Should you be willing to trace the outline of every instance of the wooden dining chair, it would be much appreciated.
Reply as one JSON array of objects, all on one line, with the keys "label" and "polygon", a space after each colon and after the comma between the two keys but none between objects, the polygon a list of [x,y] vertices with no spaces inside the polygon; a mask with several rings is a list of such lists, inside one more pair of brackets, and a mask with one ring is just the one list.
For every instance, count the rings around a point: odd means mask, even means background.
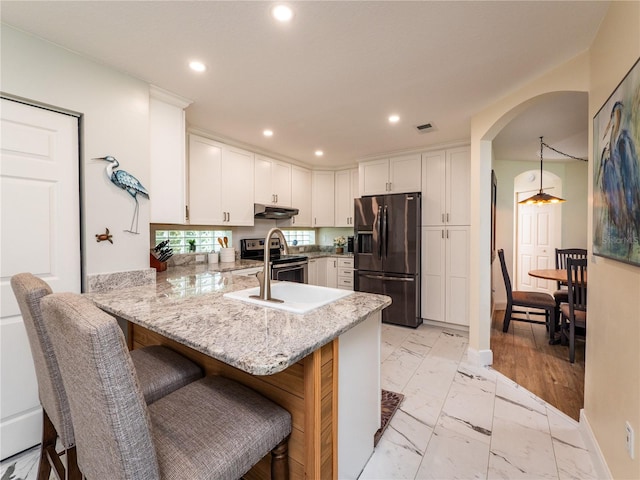
[{"label": "wooden dining chair", "polygon": [[[578,248],[561,249],[555,248],[555,259],[556,269],[561,270],[559,269],[565,270],[567,267],[567,259],[587,259],[587,250]],[[568,291],[565,283],[558,281],[557,284],[557,288],[553,295],[556,302],[556,314],[557,318],[560,318],[560,304],[568,302]]]},{"label": "wooden dining chair", "polygon": [[[41,300],[52,293],[50,286],[43,280],[29,273],[20,273],[11,277],[11,285],[19,306],[27,334],[34,363],[39,397],[43,410],[42,444],[37,476],[38,480],[48,480],[52,468],[59,479],[75,480],[82,478],[76,462],[75,436],[65,386],[62,380],[58,363],[41,309]],[[202,368],[178,353],[164,347],[155,346],[136,350],[132,354],[133,361],[146,402],[152,403],[167,394],[203,376]],[[58,438],[63,450],[58,453],[56,446]],[[60,459],[66,453],[66,467]]]},{"label": "wooden dining chair", "polygon": [[583,327],[586,332],[587,312],[587,284],[586,279],[587,259],[578,259],[568,258],[566,264],[568,284],[568,301],[560,305],[561,319],[561,334],[564,339],[568,339],[569,347],[569,357],[570,363],[575,363],[575,349],[576,327]]},{"label": "wooden dining chair", "polygon": [[291,431],[291,416],[287,411],[244,385],[219,376],[210,376],[191,383],[167,395],[150,405],[145,402],[124,336],[115,319],[96,307],[88,298],[72,293],[50,294],[42,300],[42,309],[66,389],[77,442],[77,456],[80,469],[88,479],[119,479],[142,480],[176,479],[187,480],[238,480],[271,450],[271,478],[288,479],[287,441]]},{"label": "wooden dining chair", "polygon": [[[551,295],[540,292],[516,291],[512,290],[512,286],[504,258],[504,250],[499,248],[498,252],[507,296],[507,304],[503,324],[503,332],[507,332],[511,321],[519,321],[531,323],[545,323],[549,331],[550,339],[550,343],[554,341],[555,334],[556,320],[555,300]],[[528,318],[523,318],[513,317],[513,314],[538,315],[544,315],[545,319],[544,322],[532,320]],[[518,307],[527,308],[527,310],[514,310],[514,307]],[[532,308],[538,310],[543,310],[543,312],[528,310]]]}]

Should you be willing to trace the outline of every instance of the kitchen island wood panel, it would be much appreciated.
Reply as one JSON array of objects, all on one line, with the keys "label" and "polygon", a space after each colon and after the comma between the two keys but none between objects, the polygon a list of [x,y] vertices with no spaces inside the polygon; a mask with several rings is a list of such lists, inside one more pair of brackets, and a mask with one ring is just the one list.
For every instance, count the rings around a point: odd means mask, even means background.
[{"label": "kitchen island wood panel", "polygon": [[[138,348],[151,345],[162,345],[172,348],[201,365],[208,375],[222,375],[247,385],[280,405],[291,413],[293,426],[289,444],[290,479],[337,479],[337,362],[334,362],[334,351],[336,357],[339,339],[335,340],[279,373],[267,376],[254,376],[219,361],[141,326],[129,323],[129,341],[133,348]],[[267,456],[243,477],[249,479],[270,479],[270,456]]]}]

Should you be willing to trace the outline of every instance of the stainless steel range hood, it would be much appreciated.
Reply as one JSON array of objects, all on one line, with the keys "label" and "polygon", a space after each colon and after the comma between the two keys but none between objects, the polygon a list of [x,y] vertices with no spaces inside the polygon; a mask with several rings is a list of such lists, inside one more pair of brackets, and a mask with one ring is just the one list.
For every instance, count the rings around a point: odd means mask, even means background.
[{"label": "stainless steel range hood", "polygon": [[283,207],[259,204],[254,204],[254,217],[264,219],[276,219],[274,220],[288,219],[298,214],[300,210],[293,208]]}]

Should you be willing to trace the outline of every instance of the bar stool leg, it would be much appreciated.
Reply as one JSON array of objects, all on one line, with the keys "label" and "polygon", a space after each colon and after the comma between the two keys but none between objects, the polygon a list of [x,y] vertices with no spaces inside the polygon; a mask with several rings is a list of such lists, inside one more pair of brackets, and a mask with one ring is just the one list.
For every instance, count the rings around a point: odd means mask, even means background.
[{"label": "bar stool leg", "polygon": [[288,450],[288,441],[289,437],[287,437],[274,448],[271,452],[271,476],[272,480],[289,480]]}]

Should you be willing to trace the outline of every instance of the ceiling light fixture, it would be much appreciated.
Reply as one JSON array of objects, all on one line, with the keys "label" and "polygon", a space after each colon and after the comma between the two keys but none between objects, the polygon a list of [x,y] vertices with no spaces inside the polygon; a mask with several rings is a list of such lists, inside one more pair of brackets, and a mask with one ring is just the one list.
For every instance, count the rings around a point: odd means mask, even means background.
[{"label": "ceiling light fixture", "polygon": [[265,129],[263,132],[263,135],[266,137],[272,137],[273,135],[273,131],[269,129]]},{"label": "ceiling light fixture", "polygon": [[274,18],[278,21],[283,23],[291,20],[293,16],[293,11],[289,6],[282,4],[278,4],[272,8],[271,13]]},{"label": "ceiling light fixture", "polygon": [[396,123],[398,122],[400,118],[398,115],[394,114],[388,117],[388,121],[391,123]]},{"label": "ceiling light fixture", "polygon": [[194,71],[198,72],[202,72],[206,71],[206,67],[202,62],[196,61],[192,61],[189,63],[189,67]]},{"label": "ceiling light fixture", "polygon": [[[543,141],[543,137],[541,135],[540,140],[540,188],[538,193],[530,197],[519,202],[519,204],[530,205],[536,205],[555,204],[565,202],[565,200],[561,198],[553,196],[549,194],[543,192],[542,184],[543,180],[543,146],[547,146],[549,148]],[[570,156],[558,151],[554,149],[553,150],[564,155]]]},{"label": "ceiling light fixture", "polygon": [[324,152],[321,150],[316,150],[315,153],[316,156],[320,157],[324,155]]}]

